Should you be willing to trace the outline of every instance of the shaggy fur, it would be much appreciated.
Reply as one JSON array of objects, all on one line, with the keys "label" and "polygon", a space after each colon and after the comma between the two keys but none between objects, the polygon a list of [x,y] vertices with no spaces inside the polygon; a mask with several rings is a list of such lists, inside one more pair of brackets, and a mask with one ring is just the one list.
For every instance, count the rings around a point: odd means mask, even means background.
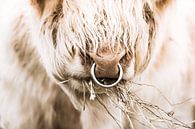
[{"label": "shaggy fur", "polygon": [[[195,69],[195,61],[193,58],[195,54],[195,37],[194,26],[195,18],[193,17],[195,4],[193,0],[186,1],[166,0],[6,0],[8,1],[1,0],[0,10],[0,76],[0,128],[5,129],[78,129],[81,127],[79,117],[81,117],[82,129],[108,129],[131,128],[139,129],[148,128],[143,124],[139,124],[139,120],[146,119],[137,114],[128,115],[129,121],[125,116],[126,114],[116,105],[125,106],[122,102],[118,100],[116,89],[107,89],[101,88],[94,84],[90,77],[90,68],[94,61],[90,54],[96,54],[101,56],[106,49],[115,54],[125,53],[120,62],[124,71],[123,80],[117,87],[132,87],[131,91],[146,101],[155,104],[162,108],[167,112],[171,112],[176,118],[189,125],[188,127],[192,126],[192,109],[194,102],[195,84],[195,77],[193,72]],[[169,126],[164,126],[164,128],[174,128],[178,126],[173,123]],[[148,121],[150,128],[159,128]],[[112,90],[115,92],[109,95],[108,90]],[[72,116],[77,116],[74,118],[69,118]],[[133,86],[137,84],[142,86]],[[180,126],[177,128],[184,128]]]}]

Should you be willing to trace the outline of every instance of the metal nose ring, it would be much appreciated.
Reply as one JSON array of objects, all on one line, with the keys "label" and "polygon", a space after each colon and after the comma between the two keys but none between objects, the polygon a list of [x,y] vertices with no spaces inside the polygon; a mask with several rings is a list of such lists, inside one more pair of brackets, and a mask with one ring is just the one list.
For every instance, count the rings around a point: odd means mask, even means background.
[{"label": "metal nose ring", "polygon": [[91,75],[95,83],[96,83],[100,86],[107,88],[109,88],[115,86],[119,83],[122,78],[123,74],[123,70],[121,65],[118,63],[118,65],[119,73],[118,78],[114,83],[110,84],[107,85],[106,83],[106,85],[101,83],[102,82],[98,81],[98,79],[96,77],[95,72],[96,64],[94,63],[91,68]]}]

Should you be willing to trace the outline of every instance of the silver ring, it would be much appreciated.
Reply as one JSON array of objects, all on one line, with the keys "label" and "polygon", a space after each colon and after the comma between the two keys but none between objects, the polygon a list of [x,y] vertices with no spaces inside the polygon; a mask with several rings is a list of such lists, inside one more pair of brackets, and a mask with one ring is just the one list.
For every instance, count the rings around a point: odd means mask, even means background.
[{"label": "silver ring", "polygon": [[114,83],[107,85],[101,83],[101,81],[100,83],[96,77],[95,72],[95,70],[96,64],[94,63],[91,68],[91,75],[95,83],[96,83],[100,86],[107,88],[109,88],[115,86],[119,83],[122,78],[123,74],[123,70],[121,65],[118,63],[119,73],[119,75],[117,81],[115,81]]}]

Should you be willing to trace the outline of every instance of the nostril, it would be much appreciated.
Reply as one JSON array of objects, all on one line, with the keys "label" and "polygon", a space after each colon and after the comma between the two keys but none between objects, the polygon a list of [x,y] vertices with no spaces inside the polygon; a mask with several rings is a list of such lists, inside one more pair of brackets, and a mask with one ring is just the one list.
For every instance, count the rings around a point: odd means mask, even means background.
[{"label": "nostril", "polygon": [[124,67],[128,67],[129,64],[133,56],[132,52],[131,51],[127,51],[124,55],[120,60],[120,62],[119,60],[120,64],[124,65],[122,66]]}]

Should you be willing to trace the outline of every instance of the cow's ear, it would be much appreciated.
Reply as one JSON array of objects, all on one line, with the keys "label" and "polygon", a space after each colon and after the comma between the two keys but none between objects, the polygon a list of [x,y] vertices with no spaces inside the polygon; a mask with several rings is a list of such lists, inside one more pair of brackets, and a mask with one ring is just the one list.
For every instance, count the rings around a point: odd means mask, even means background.
[{"label": "cow's ear", "polygon": [[166,9],[174,0],[155,0],[155,5],[157,10],[158,9],[160,11],[162,11]]},{"label": "cow's ear", "polygon": [[34,9],[40,14],[42,14],[44,10],[46,3],[48,0],[31,0],[31,3]]},{"label": "cow's ear", "polygon": [[40,16],[46,11],[52,11],[57,5],[58,7],[58,5],[63,3],[63,0],[31,0],[31,4],[36,11]]}]

